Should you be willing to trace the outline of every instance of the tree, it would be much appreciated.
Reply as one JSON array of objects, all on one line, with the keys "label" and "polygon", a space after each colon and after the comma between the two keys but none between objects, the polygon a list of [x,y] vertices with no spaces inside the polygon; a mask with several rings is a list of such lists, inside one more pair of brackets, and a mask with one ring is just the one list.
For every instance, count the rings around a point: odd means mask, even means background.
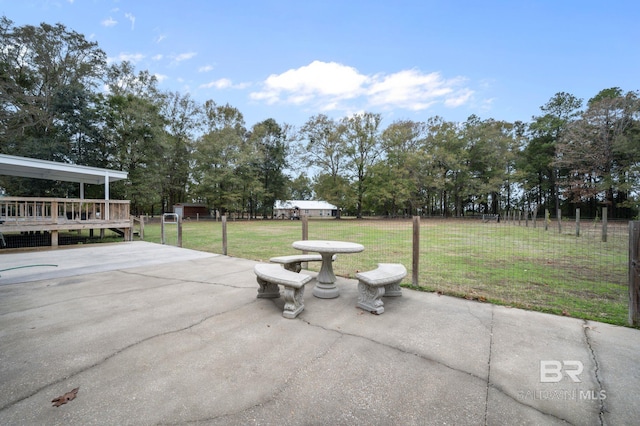
[{"label": "tree", "polygon": [[241,149],[247,132],[244,126],[244,119],[240,111],[228,104],[221,106],[216,105],[214,101],[207,101],[204,106],[206,133],[197,140],[194,156],[194,164],[192,169],[194,184],[193,195],[208,205],[211,209],[217,209],[222,215],[229,211],[243,210],[240,176],[235,172],[241,161]]},{"label": "tree", "polygon": [[367,182],[370,172],[370,168],[374,165],[380,154],[380,135],[379,128],[381,120],[381,114],[364,113],[352,116],[343,120],[343,124],[345,129],[345,154],[349,160],[348,166],[355,180],[356,210],[356,218],[362,218],[363,198],[367,190]]},{"label": "tree", "polygon": [[297,177],[289,182],[289,196],[282,197],[283,199],[306,200],[311,200],[313,196],[312,182],[305,174],[301,173]]},{"label": "tree", "polygon": [[460,127],[457,123],[448,122],[439,117],[434,117],[427,122],[428,134],[425,140],[423,149],[425,153],[425,166],[421,179],[423,190],[427,195],[428,209],[431,213],[438,211],[442,216],[449,216],[452,210],[456,217],[464,215],[464,205],[471,191],[469,187],[470,175],[470,155],[467,144]]},{"label": "tree", "polygon": [[511,167],[514,152],[513,125],[505,122],[491,119],[481,120],[473,114],[465,123],[462,131],[469,153],[469,172],[471,178],[467,187],[468,194],[474,197],[476,202],[483,206],[483,213],[499,214],[501,206],[500,202],[503,186],[508,180],[507,172]]},{"label": "tree", "polygon": [[[116,183],[111,192],[131,201],[132,214],[153,211],[153,205],[160,203],[161,185],[164,180],[167,140],[164,128],[166,124],[160,112],[161,106],[155,78],[145,71],[136,74],[130,63],[113,64],[108,71],[107,86],[110,92],[106,95],[104,115],[104,133],[106,140],[105,162],[112,168],[128,171],[129,176],[128,181]],[[169,207],[163,202],[162,211],[167,211]]]},{"label": "tree", "polygon": [[318,168],[320,172],[316,179],[315,194],[338,207],[338,219],[340,216],[340,208],[346,204],[348,188],[344,185],[348,182],[344,175],[346,167],[346,147],[343,137],[345,131],[344,127],[340,125],[325,115],[322,114],[309,118],[300,130],[299,137],[302,143],[298,157],[308,168]]},{"label": "tree", "polygon": [[381,137],[382,159],[372,166],[368,194],[371,203],[389,215],[394,216],[401,210],[406,214],[415,214],[419,208],[424,205],[423,193],[421,189],[421,178],[426,159],[423,146],[427,130],[426,123],[403,120],[390,124],[382,133]]},{"label": "tree", "polygon": [[166,123],[166,139],[167,143],[163,165],[163,173],[164,179],[162,187],[163,199],[167,200],[168,207],[180,202],[186,201],[195,133],[200,128],[201,118],[201,109],[188,94],[183,95],[175,91],[162,97],[161,111]]},{"label": "tree", "polygon": [[557,148],[558,152],[557,165],[568,171],[563,177],[562,184],[569,199],[575,202],[586,202],[593,212],[599,202],[611,207],[613,218],[617,214],[618,204],[623,203],[627,200],[631,187],[628,183],[632,168],[640,161],[638,140],[636,131],[640,114],[640,100],[637,92],[629,92],[625,95],[620,88],[610,88],[602,91],[588,101],[588,107],[580,119],[570,123]]},{"label": "tree", "polygon": [[[60,24],[16,27],[5,16],[0,21],[0,120],[0,152],[41,159],[84,164],[92,162],[94,158],[85,155],[91,150],[87,147],[95,136],[92,132],[96,98],[93,93],[104,73],[107,55],[93,42],[88,42],[84,37]],[[56,195],[65,196],[73,190],[71,185],[42,180],[13,179],[20,187],[19,192],[24,195]],[[12,187],[5,180],[4,186]]]},{"label": "tree", "polygon": [[285,186],[287,178],[283,171],[287,166],[287,157],[289,149],[287,137],[287,132],[288,126],[281,127],[274,119],[268,119],[253,126],[249,139],[250,142],[255,145],[256,154],[252,162],[259,173],[259,177],[262,188],[262,199],[256,200],[260,205],[264,219],[270,214],[273,218],[273,207],[277,199],[283,199],[286,194],[286,190]]},{"label": "tree", "polygon": [[559,171],[556,162],[556,146],[567,126],[581,114],[582,100],[566,92],[558,92],[544,105],[539,108],[546,114],[533,118],[534,120],[529,127],[531,138],[524,150],[523,159],[520,163],[520,178],[523,182],[523,186],[527,192],[527,198],[535,201],[536,205],[546,205],[549,209],[555,202],[555,211],[560,210],[560,198],[558,193],[557,182]]}]

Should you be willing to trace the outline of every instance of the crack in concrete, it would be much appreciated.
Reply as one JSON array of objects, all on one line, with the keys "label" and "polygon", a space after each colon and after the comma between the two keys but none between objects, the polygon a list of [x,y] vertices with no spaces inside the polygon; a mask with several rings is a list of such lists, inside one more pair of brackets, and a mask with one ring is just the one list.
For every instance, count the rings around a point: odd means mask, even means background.
[{"label": "crack in concrete", "polygon": [[[493,313],[494,305],[491,305],[491,320],[489,326],[485,326],[484,319],[474,313],[471,308],[472,307],[471,303],[467,304],[466,306],[468,314],[477,320],[479,324],[481,324],[491,331],[492,331],[493,327]],[[475,302],[478,303],[482,303],[480,302]]]},{"label": "crack in concrete", "polygon": [[165,287],[176,285],[184,281],[177,280],[179,281],[157,286],[150,287],[146,287],[143,289],[132,289],[120,291],[103,293],[92,295],[83,296],[79,296],[74,298],[67,298],[67,299],[51,303],[36,306],[28,308],[22,310],[6,312],[0,314],[2,316],[10,314],[26,312],[31,310],[38,309],[46,307],[53,306],[64,303],[86,299],[90,299],[100,297],[116,295],[123,295],[128,293],[132,293],[143,292],[149,290],[153,290]]},{"label": "crack in concrete", "polygon": [[[279,396],[283,394],[289,388],[291,384],[299,375],[301,371],[308,368],[308,364],[304,364],[288,375],[278,388],[275,389],[268,398],[260,402],[258,402],[232,413],[226,413],[215,416],[188,420],[177,423],[157,423],[157,425],[166,425],[168,426],[180,424],[197,424],[205,422],[215,421],[240,415],[254,409],[273,404],[277,401]],[[314,357],[310,364],[316,363],[323,359],[332,351],[335,346],[344,336],[342,333],[338,332],[338,335],[334,341],[329,344],[323,352]],[[307,321],[301,320],[311,326],[314,326]],[[327,331],[333,331],[335,330],[325,329]]]},{"label": "crack in concrete", "polygon": [[[407,351],[399,347],[375,340],[371,338],[339,330],[332,329],[322,325],[313,324],[306,320],[299,318],[301,320],[312,326],[328,331],[336,332],[345,335],[366,340],[375,344],[383,346],[397,351],[406,355],[412,355],[426,361],[434,363],[456,372],[468,375],[475,379],[480,380],[487,383],[489,379],[478,376],[471,372],[463,370],[448,364],[440,360],[423,355],[418,353]],[[539,413],[567,423],[571,423],[569,421],[553,414],[542,411],[536,407],[525,403],[521,400],[513,396],[500,387],[490,383],[490,387],[494,389],[511,400],[521,405],[532,409]],[[492,320],[491,331],[493,337],[493,305],[492,308]]]},{"label": "crack in concrete", "polygon": [[[492,306],[490,330],[489,370],[486,379],[471,372],[460,369],[437,359],[413,352],[364,336],[312,323],[302,318],[297,318],[310,326],[331,332],[338,333],[338,337],[330,344],[324,352],[314,358],[314,363],[326,356],[344,336],[348,336],[366,340],[372,343],[392,349],[406,355],[412,355],[426,361],[440,365],[455,372],[465,374],[487,383],[485,402],[485,426],[487,422],[489,389],[492,388],[516,403],[534,410],[542,414],[564,422],[570,423],[565,419],[558,417],[553,414],[542,411],[536,407],[525,403],[494,384],[490,380],[491,354],[493,341],[494,311]],[[159,337],[191,330],[210,319],[245,307],[258,301],[258,299],[254,299],[249,303],[239,306],[233,310],[216,313],[202,318],[194,323],[178,329],[168,331],[151,336],[130,344],[114,352],[95,363],[40,387],[29,394],[8,403],[0,408],[0,412],[5,410],[16,404],[32,397],[48,388],[59,384],[92,369],[100,366],[111,359],[137,346]],[[303,365],[293,373],[284,381],[282,386],[276,390],[268,400],[253,405],[235,413],[228,413],[204,419],[189,420],[181,423],[196,423],[206,421],[218,420],[226,417],[233,416],[251,409],[272,403],[287,389],[289,384],[304,367]],[[601,391],[602,385],[599,375],[599,366],[587,332],[588,327],[583,327],[588,346],[596,367],[596,379]],[[604,425],[604,403],[601,399],[601,407],[599,416],[601,425]],[[178,282],[152,288],[158,288],[177,284],[181,282],[194,282],[189,280],[180,280]],[[120,293],[132,292],[138,290],[128,290]],[[227,286],[237,288],[247,288],[245,287]]]},{"label": "crack in concrete", "polygon": [[491,363],[493,344],[494,313],[494,309],[492,305],[491,310],[491,321],[489,331],[489,346],[488,357],[486,389],[485,400],[485,405],[484,422],[485,426],[488,425],[489,394],[490,389],[491,385]]},{"label": "crack in concrete", "polygon": [[[591,328],[588,324],[588,320],[583,320],[583,331],[588,350],[589,350],[592,360],[594,364],[595,370],[594,374],[598,388],[598,395],[600,395],[603,390],[603,385],[600,376],[599,363],[588,332]],[[605,400],[603,398],[599,398],[600,406],[599,413],[599,417],[600,425],[604,426],[605,423],[604,418],[605,413],[607,412],[605,404]]]},{"label": "crack in concrete", "polygon": [[[206,281],[194,280],[178,278],[169,278],[155,275],[151,274],[146,274],[134,272],[126,271],[120,271],[127,274],[145,277],[154,278],[175,279],[182,283],[193,283],[209,285],[216,285],[225,287],[245,289],[253,288],[255,287],[240,286],[229,284],[217,282]],[[230,275],[229,273],[225,275]]]},{"label": "crack in concrete", "polygon": [[241,309],[258,301],[258,299],[254,299],[250,302],[239,306],[234,309],[206,316],[195,322],[184,327],[164,332],[147,337],[123,347],[108,355],[93,364],[86,366],[72,373],[53,381],[38,388],[26,395],[21,396],[0,407],[0,412],[6,410],[12,406],[32,397],[46,389],[64,382],[101,365],[115,357],[135,347],[159,337],[182,332],[187,331],[202,324],[212,318],[232,312]]},{"label": "crack in concrete", "polygon": [[312,323],[306,320],[300,319],[309,325],[327,331],[335,332],[345,336],[348,336],[365,340],[370,342],[399,352],[403,354],[415,356],[423,360],[437,364],[456,372],[466,374],[476,379],[484,381],[485,379],[478,376],[470,372],[459,369],[458,368],[447,364],[440,360],[434,359],[418,353],[407,351],[399,347],[376,340],[375,339],[352,333],[341,330],[332,329],[322,325]]},{"label": "crack in concrete", "polygon": [[[176,278],[164,278],[172,282],[165,284],[156,286],[141,288],[118,291],[102,293],[94,295],[80,296],[73,298],[69,298],[61,301],[44,304],[20,310],[0,313],[0,317],[11,314],[27,312],[32,310],[85,299],[99,297],[119,295],[124,295],[130,293],[141,293],[150,290],[154,290],[186,283],[191,283],[213,285],[237,289],[249,289],[253,287],[239,286],[215,282],[198,281]],[[132,272],[122,271],[117,271],[130,275],[158,278],[157,276]]]}]

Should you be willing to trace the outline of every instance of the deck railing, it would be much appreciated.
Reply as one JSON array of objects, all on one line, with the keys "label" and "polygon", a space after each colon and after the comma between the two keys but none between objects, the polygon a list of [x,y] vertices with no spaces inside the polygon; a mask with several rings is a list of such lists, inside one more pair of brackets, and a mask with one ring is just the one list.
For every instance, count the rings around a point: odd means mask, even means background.
[{"label": "deck railing", "polygon": [[56,233],[61,230],[104,229],[110,228],[119,229],[128,234],[131,228],[130,209],[130,202],[125,200],[76,199],[66,198],[0,197],[0,232],[19,232],[44,231]]}]

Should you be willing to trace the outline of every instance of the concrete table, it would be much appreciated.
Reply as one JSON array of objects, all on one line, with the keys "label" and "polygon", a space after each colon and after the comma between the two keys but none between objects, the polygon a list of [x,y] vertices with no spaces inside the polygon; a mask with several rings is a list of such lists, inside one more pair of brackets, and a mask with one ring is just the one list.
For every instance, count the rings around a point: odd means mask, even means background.
[{"label": "concrete table", "polygon": [[355,243],[338,241],[318,240],[303,240],[294,242],[292,245],[295,249],[320,253],[322,260],[321,268],[317,276],[317,282],[313,290],[313,295],[319,298],[335,298],[339,296],[339,291],[335,283],[336,279],[332,265],[332,258],[335,254],[340,253],[344,254],[361,252],[365,249],[363,245]]}]

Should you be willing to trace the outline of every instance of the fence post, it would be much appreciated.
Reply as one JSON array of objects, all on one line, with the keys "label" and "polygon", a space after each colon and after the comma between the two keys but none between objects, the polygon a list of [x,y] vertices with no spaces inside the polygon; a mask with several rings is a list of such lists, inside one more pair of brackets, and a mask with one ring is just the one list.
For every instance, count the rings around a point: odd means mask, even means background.
[{"label": "fence post", "polygon": [[308,240],[308,216],[304,215],[301,216],[302,230],[302,240]]},{"label": "fence post", "polygon": [[579,237],[580,235],[580,208],[576,208],[576,237]]},{"label": "fence post", "polygon": [[178,215],[177,218],[177,246],[181,248],[182,246],[182,216]]},{"label": "fence post", "polygon": [[[135,216],[130,216],[130,226],[128,232],[126,232],[125,241],[133,241],[134,237],[134,236]],[[90,236],[92,236],[93,229],[90,229]]]},{"label": "fence post", "polygon": [[223,255],[227,256],[227,218],[226,214],[221,216],[222,226],[222,249]]},{"label": "fence post", "polygon": [[164,216],[162,216],[161,221],[161,244],[165,245],[165,229]]},{"label": "fence post", "polygon": [[607,242],[607,232],[608,216],[607,207],[603,207],[602,212],[602,242]]},{"label": "fence post", "polygon": [[[302,230],[302,240],[308,240],[308,216],[306,215],[301,215],[300,220],[301,220]],[[304,262],[300,264],[303,269],[308,269],[308,262]],[[303,254],[307,254],[309,252],[307,251],[302,251]]]},{"label": "fence post", "polygon": [[547,209],[545,209],[544,227],[545,232],[546,231],[548,230],[549,216],[549,210]]},{"label": "fence post", "polygon": [[640,326],[640,221],[630,221],[629,224],[629,325],[634,326]]},{"label": "fence post", "polygon": [[419,285],[419,268],[420,246],[420,216],[413,216],[413,233],[412,256],[412,285],[417,286]]},{"label": "fence post", "polygon": [[558,233],[561,234],[562,234],[562,222],[561,210],[559,209],[558,208],[557,213]]}]

